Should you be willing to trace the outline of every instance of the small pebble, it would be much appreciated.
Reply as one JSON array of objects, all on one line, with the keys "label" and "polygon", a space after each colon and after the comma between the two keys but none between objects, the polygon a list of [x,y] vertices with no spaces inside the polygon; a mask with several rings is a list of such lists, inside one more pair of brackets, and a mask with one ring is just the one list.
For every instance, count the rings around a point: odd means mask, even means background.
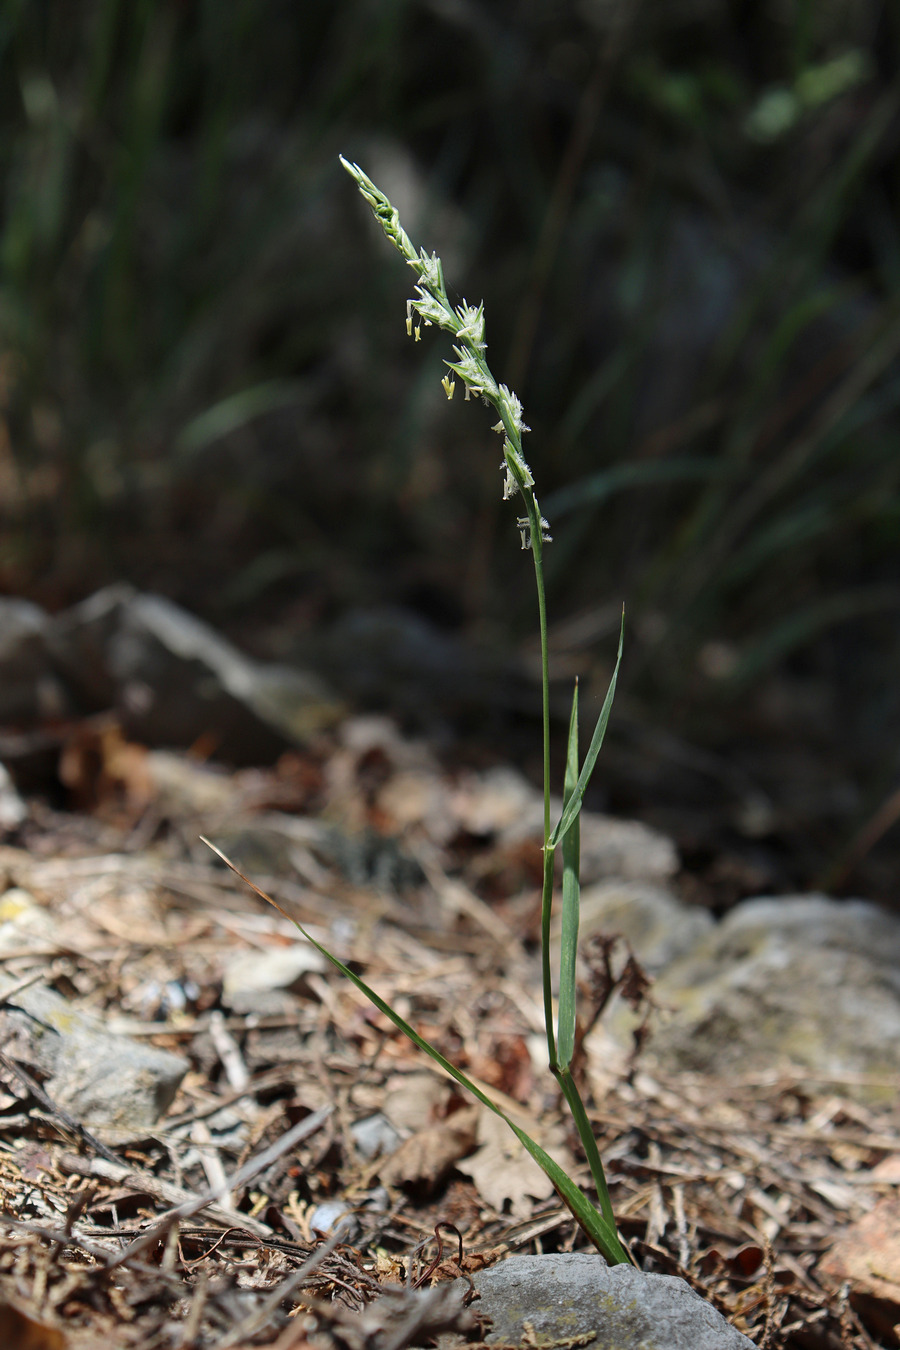
[{"label": "small pebble", "polygon": [[309,1214],[309,1226],[311,1231],[326,1234],[341,1233],[345,1241],[352,1241],[359,1229],[359,1225],[347,1202],[335,1200],[318,1205]]},{"label": "small pebble", "polygon": [[401,1135],[382,1113],[376,1114],[357,1121],[350,1127],[356,1148],[362,1157],[368,1160],[380,1155],[388,1155],[395,1151],[401,1141]]}]

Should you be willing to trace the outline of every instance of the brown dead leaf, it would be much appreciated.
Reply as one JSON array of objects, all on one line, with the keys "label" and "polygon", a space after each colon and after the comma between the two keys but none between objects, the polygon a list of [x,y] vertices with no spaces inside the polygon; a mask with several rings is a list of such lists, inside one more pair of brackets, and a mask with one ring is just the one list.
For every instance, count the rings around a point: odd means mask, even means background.
[{"label": "brown dead leaf", "polygon": [[881,1201],[872,1211],[847,1228],[818,1265],[818,1273],[827,1286],[834,1287],[849,1281],[851,1286],[851,1300],[862,1318],[880,1335],[891,1338],[888,1343],[897,1345],[898,1339],[892,1330],[900,1321],[900,1200],[890,1198]]},{"label": "brown dead leaf", "polygon": [[60,780],[70,792],[75,809],[111,816],[140,814],[153,799],[155,790],[147,762],[147,751],[144,746],[127,741],[115,719],[106,715],[82,721],[67,739],[61,751],[58,772]]},{"label": "brown dead leaf", "polygon": [[430,1189],[438,1183],[450,1168],[469,1153],[476,1146],[479,1108],[474,1106],[463,1108],[437,1124],[421,1130],[408,1139],[386,1160],[378,1165],[378,1174],[385,1185],[419,1185]]},{"label": "brown dead leaf", "polygon": [[884,1181],[900,1184],[900,1154],[896,1153],[887,1156],[871,1169],[871,1176],[873,1180]]},{"label": "brown dead leaf", "polygon": [[0,1304],[0,1343],[4,1350],[66,1350],[67,1340],[62,1332],[38,1322],[10,1304]]},{"label": "brown dead leaf", "polygon": [[385,1096],[381,1109],[392,1125],[399,1130],[421,1130],[442,1120],[447,1115],[447,1108],[453,1094],[453,1088],[446,1079],[430,1071],[420,1071],[407,1074],[396,1074],[389,1079]]},{"label": "brown dead leaf", "polygon": [[460,827],[473,835],[492,835],[514,830],[518,836],[524,826],[540,829],[542,804],[540,795],[524,776],[511,767],[498,766],[481,773],[471,773],[460,776],[450,801],[450,809]]},{"label": "brown dead leaf", "polygon": [[379,1282],[393,1285],[405,1283],[407,1271],[406,1262],[401,1258],[383,1250],[377,1250],[375,1265],[373,1273]]},{"label": "brown dead leaf", "polygon": [[[503,1212],[505,1203],[509,1200],[511,1214],[517,1218],[527,1218],[533,1210],[529,1200],[546,1200],[554,1194],[553,1184],[501,1118],[486,1108],[480,1106],[478,1125],[479,1149],[462,1163],[457,1163],[458,1170],[470,1177],[484,1200],[498,1212]],[[558,1129],[544,1135],[540,1142],[545,1151],[569,1173],[574,1169],[574,1160],[562,1142],[562,1130]]]},{"label": "brown dead leaf", "polygon": [[458,1278],[463,1273],[471,1276],[491,1266],[509,1254],[509,1247],[506,1243],[474,1253],[464,1253],[462,1260],[450,1259],[440,1262],[431,1275],[431,1284]]},{"label": "brown dead leaf", "polygon": [[398,772],[387,782],[378,794],[378,806],[389,821],[393,830],[399,832],[414,826],[424,827],[430,840],[438,844],[447,844],[455,829],[455,823],[448,808],[448,788],[443,777],[432,767]]},{"label": "brown dead leaf", "polygon": [[528,1102],[534,1086],[534,1072],[533,1061],[525,1038],[520,1035],[507,1034],[493,1036],[486,1052],[471,1054],[467,1068],[472,1076],[520,1102]]}]

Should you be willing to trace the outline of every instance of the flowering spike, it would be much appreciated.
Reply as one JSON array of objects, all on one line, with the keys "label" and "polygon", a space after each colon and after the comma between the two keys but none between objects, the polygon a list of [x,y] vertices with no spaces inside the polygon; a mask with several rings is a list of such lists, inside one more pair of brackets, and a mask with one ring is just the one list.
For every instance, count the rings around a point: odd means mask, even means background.
[{"label": "flowering spike", "polygon": [[[474,306],[464,300],[454,307],[447,294],[441,261],[437,254],[415,249],[400,224],[397,211],[359,166],[341,157],[341,161],[371,207],[386,236],[403,255],[416,274],[415,297],[407,301],[406,332],[420,342],[422,326],[437,325],[452,334],[456,341],[453,361],[445,362],[449,372],[441,382],[448,399],[452,398],[457,376],[462,382],[466,402],[474,395],[494,407],[500,418],[494,429],[503,436],[503,496],[505,500],[520,494],[534,507],[534,479],[522,453],[521,438],[530,428],[524,422],[521,401],[507,386],[497,384],[486,361],[484,302]],[[546,522],[541,518],[542,539],[549,541]],[[523,547],[530,547],[530,527],[527,536],[523,533]]]},{"label": "flowering spike", "polygon": [[359,166],[339,156],[344,167],[355,180],[362,194],[371,207],[386,236],[409,262],[421,268],[421,261],[399,220],[399,213]]},{"label": "flowering spike", "polygon": [[[455,361],[445,364],[464,381],[466,399],[473,393],[495,408],[503,438],[504,496],[520,493],[526,513],[516,519],[523,549],[532,550],[539,609],[543,748],[543,883],[541,901],[541,960],[544,1014],[550,1067],[564,1093],[587,1156],[598,1203],[596,1209],[553,1158],[543,1152],[476,1083],[446,1060],[363,981],[312,938],[313,943],[420,1049],[425,1051],[487,1107],[503,1118],[537,1161],[586,1234],[612,1266],[634,1261],[620,1241],[596,1140],[571,1069],[575,1019],[575,941],[565,917],[577,919],[579,869],[576,840],[573,852],[572,837],[587,785],[605,732],[622,654],[622,638],[613,675],[584,765],[580,767],[577,740],[577,692],[570,731],[564,809],[555,828],[551,828],[549,649],[541,543],[550,541],[549,524],[542,516],[533,489],[533,479],[520,449],[525,426],[520,401],[506,386],[498,386],[485,359],[483,306],[450,306],[439,259],[414,250],[391,204],[358,167],[341,159],[375,212],[388,238],[399,248],[419,279],[417,297],[407,309],[408,326],[413,324],[411,309],[416,310],[415,336],[418,341],[422,324],[436,322],[456,336]],[[560,963],[558,1023],[554,1015],[550,944],[554,883],[553,853],[561,843],[563,855],[563,952]],[[455,383],[448,373],[441,382],[449,399]]]},{"label": "flowering spike", "polygon": [[[500,385],[499,390],[500,403],[520,435],[532,429],[524,423],[522,405],[516,394],[509,390],[505,385]],[[505,429],[502,422],[493,429],[500,431]]]},{"label": "flowering spike", "polygon": [[437,297],[426,291],[420,283],[416,288],[417,298],[407,302],[427,323],[436,323],[440,326],[455,332],[455,327],[452,311]]},{"label": "flowering spike", "polygon": [[[517,525],[520,535],[522,550],[533,548],[532,530],[530,520],[528,516],[517,518]],[[552,537],[549,533],[549,522],[541,516],[540,521],[540,535],[542,543],[552,542]]]},{"label": "flowering spike", "polygon": [[504,460],[500,467],[506,471],[503,492],[503,499],[507,500],[517,492],[534,486],[534,480],[529,467],[520,452],[507,438],[504,442]]},{"label": "flowering spike", "polygon": [[444,290],[443,276],[441,262],[434,252],[429,256],[423,247],[417,258],[409,259],[409,263],[419,274],[422,287],[428,291],[440,293]]},{"label": "flowering spike", "polygon": [[473,347],[481,351],[485,350],[483,302],[476,308],[463,301],[456,309],[456,315],[458,319],[457,336]]}]

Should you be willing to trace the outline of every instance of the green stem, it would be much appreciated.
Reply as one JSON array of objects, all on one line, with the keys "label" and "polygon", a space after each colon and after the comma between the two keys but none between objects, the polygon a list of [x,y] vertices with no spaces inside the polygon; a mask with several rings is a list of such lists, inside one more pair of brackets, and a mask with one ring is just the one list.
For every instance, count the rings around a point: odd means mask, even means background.
[{"label": "green stem", "polygon": [[541,950],[544,1015],[550,1066],[555,1073],[558,1061],[553,1018],[550,937],[553,892],[555,850],[550,844],[551,825],[550,802],[550,723],[548,635],[546,601],[542,559],[542,539],[540,509],[533,492],[527,488],[523,493],[530,526],[538,605],[541,659],[544,825],[543,838],[544,858],[541,919]]},{"label": "green stem", "polygon": [[550,732],[549,657],[546,600],[542,560],[542,541],[540,509],[532,491],[523,492],[530,525],[538,603],[541,653],[544,813],[544,859],[541,918],[541,948],[544,1015],[550,1067],[566,1099],[586,1155],[602,1213],[614,1236],[615,1248],[605,1253],[608,1259],[631,1264],[630,1257],[618,1239],[616,1222],[604,1170],[591,1124],[577,1087],[568,1066],[559,1066],[554,1028],[550,939],[554,877],[555,848],[550,842]]},{"label": "green stem", "polygon": [[[590,1121],[576,1085],[568,1069],[555,1069],[554,1073],[568,1104],[586,1155],[600,1204],[601,1211],[615,1232],[616,1223],[604,1171]],[[629,1260],[626,1253],[624,1259]]]},{"label": "green stem", "polygon": [[[498,430],[504,434],[504,498],[520,493],[525,506],[532,550],[538,599],[541,660],[543,751],[544,856],[541,925],[543,1002],[550,1066],[570,1107],[590,1165],[602,1211],[598,1211],[557,1164],[458,1069],[451,1065],[357,976],[311,938],[313,943],[404,1033],[461,1084],[468,1087],[481,1102],[503,1118],[544,1171],[587,1234],[611,1263],[631,1260],[619,1241],[602,1165],[587,1115],[568,1065],[572,1050],[574,1014],[574,949],[578,932],[568,925],[570,957],[566,968],[573,982],[572,998],[566,1000],[565,1065],[560,1065],[553,1012],[550,942],[556,843],[575,825],[588,778],[601,744],[615,683],[614,677],[581,775],[577,773],[577,745],[568,755],[563,816],[551,832],[550,779],[550,704],[547,614],[542,558],[543,524],[529,468],[522,454],[522,433],[526,430],[518,397],[493,379],[485,357],[483,306],[450,305],[439,258],[416,250],[402,227],[396,209],[359,166],[340,159],[357,184],[390,241],[412,267],[418,279],[415,298],[407,303],[407,332],[413,332],[413,310],[425,324],[436,323],[456,338],[455,360],[444,363],[465,385],[467,398],[472,392],[488,401],[500,415]],[[572,834],[564,846],[564,901],[577,900],[577,888],[569,890],[573,870],[577,872],[577,860],[571,861]],[[444,388],[450,398],[456,385],[444,379]],[[578,739],[574,712],[570,743]],[[575,759],[575,773],[570,773],[569,758]]]},{"label": "green stem", "polygon": [[544,823],[544,844],[548,845],[551,831],[550,796],[550,713],[548,637],[546,603],[542,558],[541,526],[539,509],[533,495],[527,506],[532,531],[534,564],[538,600],[541,658],[543,757]]},{"label": "green stem", "polygon": [[554,1014],[552,998],[552,987],[550,953],[550,928],[552,905],[554,874],[554,849],[545,846],[544,858],[541,925],[541,955],[544,1016],[550,1069],[555,1074],[558,1069],[557,1047],[554,1031]]}]

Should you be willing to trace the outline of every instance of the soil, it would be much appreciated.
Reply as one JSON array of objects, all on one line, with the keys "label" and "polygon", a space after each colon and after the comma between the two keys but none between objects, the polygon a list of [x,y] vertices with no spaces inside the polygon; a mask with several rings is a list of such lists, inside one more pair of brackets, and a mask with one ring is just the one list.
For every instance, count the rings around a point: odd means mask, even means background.
[{"label": "soil", "polygon": [[[405,1334],[411,1293],[519,1252],[586,1249],[585,1235],[519,1149],[334,968],[311,968],[288,989],[229,992],[225,976],[236,955],[282,951],[300,940],[297,930],[200,841],[205,834],[451,1060],[485,1088],[589,1188],[588,1172],[543,1060],[538,950],[540,857],[529,844],[501,848],[490,830],[447,833],[444,815],[411,808],[391,754],[353,751],[328,737],[268,769],[227,773],[182,755],[160,756],[120,739],[112,762],[108,729],[102,747],[70,769],[66,804],[31,799],[28,817],[0,855],[5,886],[22,888],[53,924],[3,935],[3,972],[18,982],[40,979],[114,1028],[187,1057],[191,1066],[168,1113],[153,1127],[119,1138],[78,1121],[59,1106],[28,1062],[5,1055],[0,1066],[0,1324],[9,1350],[176,1346],[207,1350],[254,1345],[394,1348],[427,1341],[454,1321],[444,1310]],[[862,1350],[894,1342],[840,1282],[823,1282],[817,1264],[841,1232],[889,1194],[900,1144],[895,1113],[856,1104],[850,1083],[812,1084],[792,1075],[722,1080],[645,1072],[638,1050],[630,1067],[590,1109],[623,1239],[641,1268],[680,1275],[761,1347]],[[389,1123],[374,1154],[360,1122]],[[451,770],[433,769],[434,800],[453,786]],[[595,982],[585,993],[588,1020],[608,995]]]}]

